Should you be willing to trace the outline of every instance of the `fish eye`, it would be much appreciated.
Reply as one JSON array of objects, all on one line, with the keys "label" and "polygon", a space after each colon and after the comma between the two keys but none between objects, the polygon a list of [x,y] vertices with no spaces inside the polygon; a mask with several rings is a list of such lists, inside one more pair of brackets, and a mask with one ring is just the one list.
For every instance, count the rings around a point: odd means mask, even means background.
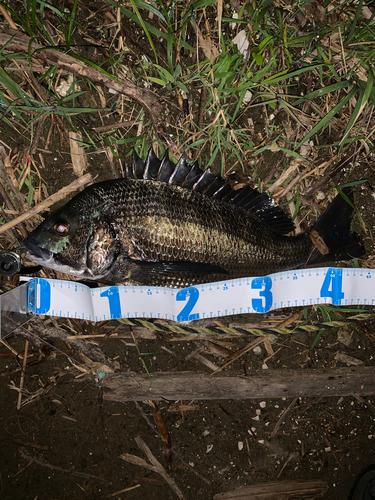
[{"label": "fish eye", "polygon": [[65,235],[69,233],[70,227],[69,223],[65,222],[59,222],[54,225],[54,229],[57,234],[61,236]]}]

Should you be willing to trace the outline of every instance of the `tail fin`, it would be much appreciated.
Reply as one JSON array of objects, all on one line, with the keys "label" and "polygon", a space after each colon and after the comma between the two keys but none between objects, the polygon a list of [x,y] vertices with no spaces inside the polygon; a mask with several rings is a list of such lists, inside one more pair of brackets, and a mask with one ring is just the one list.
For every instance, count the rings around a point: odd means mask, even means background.
[{"label": "tail fin", "polygon": [[[353,207],[345,200],[343,196],[339,193],[332,202],[320,216],[307,232],[307,236],[314,229],[323,240],[329,252],[324,255],[315,247],[309,259],[308,263],[325,262],[331,261],[346,260],[363,256],[366,252],[363,244],[362,237],[356,233],[350,231],[350,226],[353,213]],[[349,200],[353,205],[353,192],[351,188],[345,188],[341,191]]]}]

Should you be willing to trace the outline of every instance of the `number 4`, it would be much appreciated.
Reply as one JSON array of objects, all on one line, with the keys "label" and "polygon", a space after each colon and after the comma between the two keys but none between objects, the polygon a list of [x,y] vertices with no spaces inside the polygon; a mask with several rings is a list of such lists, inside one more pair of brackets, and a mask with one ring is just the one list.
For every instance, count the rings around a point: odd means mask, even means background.
[{"label": "number 4", "polygon": [[342,290],[342,269],[338,268],[329,268],[325,277],[320,293],[320,297],[330,297],[332,300],[332,304],[337,305],[341,305],[341,301],[344,297],[344,293]]}]

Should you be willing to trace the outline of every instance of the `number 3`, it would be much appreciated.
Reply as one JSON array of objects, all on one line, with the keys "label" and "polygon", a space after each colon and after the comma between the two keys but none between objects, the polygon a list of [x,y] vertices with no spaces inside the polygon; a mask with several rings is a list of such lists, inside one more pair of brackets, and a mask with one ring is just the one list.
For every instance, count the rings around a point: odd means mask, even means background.
[{"label": "number 3", "polygon": [[[252,299],[252,306],[254,310],[259,313],[263,313],[269,311],[272,305],[273,297],[271,290],[272,285],[272,281],[270,277],[262,277],[258,278],[252,279],[251,286],[252,289],[263,289],[259,293],[260,298],[256,298]],[[265,299],[263,302],[263,298]]]}]

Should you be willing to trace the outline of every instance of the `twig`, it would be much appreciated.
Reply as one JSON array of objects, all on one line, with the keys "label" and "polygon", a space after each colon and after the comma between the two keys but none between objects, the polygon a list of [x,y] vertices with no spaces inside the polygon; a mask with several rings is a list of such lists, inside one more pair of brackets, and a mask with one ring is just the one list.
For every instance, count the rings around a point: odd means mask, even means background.
[{"label": "twig", "polygon": [[175,482],[167,473],[160,463],[153,455],[149,448],[139,435],[135,439],[138,446],[146,455],[151,464],[148,463],[140,457],[132,455],[126,453],[119,456],[126,461],[135,465],[138,465],[162,476],[163,478],[171,488],[177,495],[181,500],[187,500]]},{"label": "twig", "polygon": [[293,189],[295,185],[306,177],[312,174],[313,173],[318,172],[318,168],[311,170],[309,169],[306,171],[300,173],[290,182],[288,186],[286,186],[282,192],[277,194],[276,198],[277,198],[276,202],[277,200],[285,196]]},{"label": "twig", "polygon": [[342,170],[352,159],[359,151],[362,148],[360,147],[358,151],[355,151],[352,155],[347,158],[343,159],[336,164],[332,166],[327,170],[326,174],[318,179],[308,190],[305,194],[307,196],[311,196],[317,191],[327,184],[328,181]]},{"label": "twig", "polygon": [[208,92],[206,87],[204,85],[201,90],[199,106],[198,117],[197,123],[200,124],[204,123],[203,122],[204,115],[204,111],[207,100],[207,94]]},{"label": "twig", "polygon": [[237,421],[245,426],[248,430],[248,431],[253,438],[255,437],[255,435],[250,425],[249,425],[238,417],[232,414],[228,411],[219,403],[219,405],[218,405],[220,409],[223,413]]},{"label": "twig", "polygon": [[291,453],[285,462],[282,468],[277,477],[279,479],[283,471],[287,465],[291,460],[291,459],[295,457],[296,455],[295,453]]},{"label": "twig", "polygon": [[41,135],[43,131],[44,123],[47,115],[44,115],[38,122],[34,136],[29,152],[29,156],[33,156],[36,152]]},{"label": "twig", "polygon": [[140,487],[142,485],[140,484],[139,483],[134,486],[122,489],[123,490],[119,490],[111,494],[108,494],[107,497],[108,498],[116,496],[126,492],[129,491],[133,490]]},{"label": "twig", "polygon": [[7,223],[0,227],[0,233],[1,233],[12,228],[21,222],[32,217],[41,212],[45,210],[49,207],[65,197],[70,193],[76,190],[80,187],[92,183],[92,178],[91,174],[85,174],[85,175],[74,181],[67,186],[61,189],[31,209],[24,213]]},{"label": "twig", "polygon": [[218,369],[212,373],[210,374],[213,375],[225,369],[226,368],[236,360],[249,351],[264,341],[263,337],[259,337],[243,348],[237,351],[231,359],[226,363]]},{"label": "twig", "polygon": [[273,431],[272,432],[270,437],[273,438],[277,433],[282,422],[287,414],[294,406],[298,399],[298,397],[295,397],[287,408],[288,409],[284,410],[279,419]]},{"label": "twig", "polygon": [[[173,445],[172,447],[172,452],[180,461],[183,465],[200,479],[204,482],[209,485],[211,485],[211,481],[207,479],[197,472],[189,463],[185,461],[181,455],[176,449]],[[160,435],[159,431],[156,426],[152,423],[146,414],[143,409],[135,399],[134,403],[149,426],[156,434]]]},{"label": "twig", "polygon": [[93,82],[103,85],[131,98],[139,102],[147,111],[159,135],[163,135],[164,132],[161,120],[161,114],[164,108],[162,102],[159,97],[150,90],[138,87],[129,81],[122,81],[114,77],[113,78],[97,69],[78,59],[53,49],[47,48],[39,44],[33,43],[30,38],[21,36],[13,30],[7,30],[8,33],[0,33],[0,45],[8,44],[5,50],[8,53],[15,50],[18,51],[31,52],[32,57],[48,65],[52,65],[85,78],[89,78]]},{"label": "twig", "polygon": [[102,477],[89,474],[90,473],[85,473],[73,470],[67,469],[44,462],[34,457],[31,457],[22,453],[21,452],[21,457],[26,459],[37,464],[50,469],[55,470],[73,475],[82,477],[95,479],[104,480]]},{"label": "twig", "polygon": [[10,345],[3,339],[0,339],[0,343],[2,344],[10,350],[16,357],[18,356],[18,352]]},{"label": "twig", "polygon": [[[46,328],[42,321],[34,318],[29,323],[33,329],[33,333],[29,340],[33,341],[34,337],[37,340],[48,338],[56,339],[57,338],[61,340],[65,343],[68,343],[91,360],[93,358],[103,364],[102,369],[104,370],[111,371],[116,368],[116,363],[106,356],[101,349],[97,347],[80,340],[78,336],[74,339],[67,340],[68,332],[61,328]],[[22,335],[29,333],[25,331]]]},{"label": "twig", "polygon": [[266,185],[269,183],[274,176],[275,173],[284,159],[284,156],[281,156],[281,157],[275,164],[271,169],[267,175],[263,180],[263,184]]},{"label": "twig", "polygon": [[303,312],[297,312],[292,315],[288,317],[280,323],[278,324],[278,328],[283,328],[288,326],[300,320],[303,314]]},{"label": "twig", "polygon": [[294,163],[288,167],[280,176],[276,181],[268,190],[270,193],[274,193],[277,188],[288,178],[291,173],[298,169],[298,164]]},{"label": "twig", "polygon": [[27,356],[29,344],[29,340],[25,340],[25,348],[23,361],[21,374],[19,391],[18,396],[17,406],[17,410],[20,410],[22,399],[22,392],[24,384],[25,375],[25,371],[27,362]]},{"label": "twig", "polygon": [[30,442],[24,442],[24,441],[13,438],[10,440],[15,443],[19,444],[23,446],[29,447],[40,450],[46,451],[50,450],[50,446],[46,445],[40,445],[36,443]]}]

